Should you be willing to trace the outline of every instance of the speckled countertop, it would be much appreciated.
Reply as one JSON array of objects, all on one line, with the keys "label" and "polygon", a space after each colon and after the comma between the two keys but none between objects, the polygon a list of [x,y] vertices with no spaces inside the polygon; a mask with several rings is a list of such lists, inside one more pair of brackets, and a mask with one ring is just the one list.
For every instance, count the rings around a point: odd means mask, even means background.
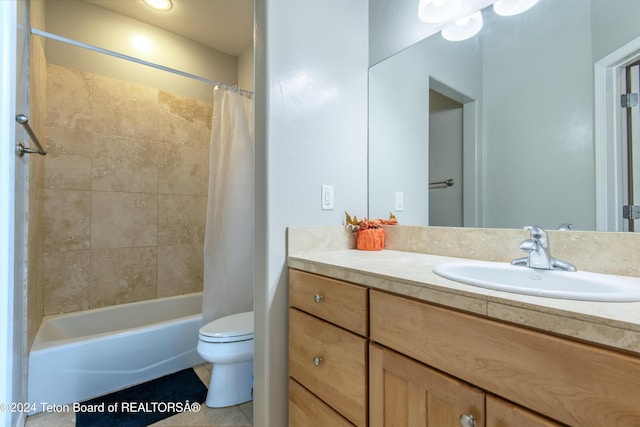
[{"label": "speckled countertop", "polygon": [[[496,291],[463,284],[443,278],[432,272],[434,266],[442,262],[460,261],[460,258],[392,250],[370,252],[354,250],[332,250],[305,254],[289,254],[288,261],[289,267],[387,291],[493,318],[559,334],[640,354],[640,302],[593,302],[539,297]],[[640,279],[624,277],[631,280],[637,280],[640,287]]]}]

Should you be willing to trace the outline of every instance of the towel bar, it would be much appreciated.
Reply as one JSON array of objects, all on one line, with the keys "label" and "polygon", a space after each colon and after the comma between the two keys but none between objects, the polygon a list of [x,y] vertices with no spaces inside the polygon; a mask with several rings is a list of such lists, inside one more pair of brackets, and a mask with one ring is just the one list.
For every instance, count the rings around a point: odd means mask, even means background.
[{"label": "towel bar", "polygon": [[24,143],[20,142],[16,148],[17,153],[21,158],[25,154],[30,154],[34,153],[42,155],[46,155],[47,153],[43,148],[37,137],[28,123],[29,120],[27,116],[23,114],[18,114],[15,118],[16,122],[22,125],[25,129],[29,137],[36,145],[37,149],[26,147]]}]

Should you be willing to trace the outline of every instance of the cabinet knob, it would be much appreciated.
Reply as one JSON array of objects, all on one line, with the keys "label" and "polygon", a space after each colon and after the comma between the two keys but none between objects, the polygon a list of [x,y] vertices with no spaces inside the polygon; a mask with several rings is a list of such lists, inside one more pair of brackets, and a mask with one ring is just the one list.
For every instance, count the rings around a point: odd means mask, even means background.
[{"label": "cabinet knob", "polygon": [[314,302],[316,303],[320,303],[323,299],[323,295],[319,294],[315,294],[314,297]]},{"label": "cabinet knob", "polygon": [[314,366],[319,366],[322,362],[322,357],[317,356],[313,358],[313,362]]},{"label": "cabinet knob", "polygon": [[475,427],[476,425],[475,418],[470,414],[462,414],[459,418],[459,420],[461,427]]}]

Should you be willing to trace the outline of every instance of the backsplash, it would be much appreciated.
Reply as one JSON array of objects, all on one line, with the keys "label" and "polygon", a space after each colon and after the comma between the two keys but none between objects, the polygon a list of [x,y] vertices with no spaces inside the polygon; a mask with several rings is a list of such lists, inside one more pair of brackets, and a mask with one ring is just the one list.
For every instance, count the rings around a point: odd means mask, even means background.
[{"label": "backsplash", "polygon": [[68,312],[200,291],[203,283],[203,247],[208,185],[208,151],[212,112],[211,104],[158,90],[49,63],[47,70],[47,98],[46,143],[49,153],[46,157],[44,198],[44,250],[45,254],[44,315]]},{"label": "backsplash", "polygon": [[[385,226],[385,249],[482,260],[509,262],[524,255],[518,245],[529,236],[529,232],[523,229],[464,228],[408,226]],[[580,270],[601,273],[640,277],[640,236],[632,233],[548,230],[552,256],[574,264]],[[350,232],[343,225],[333,227],[292,227],[288,229],[288,254],[298,254],[355,248],[355,240]]]}]

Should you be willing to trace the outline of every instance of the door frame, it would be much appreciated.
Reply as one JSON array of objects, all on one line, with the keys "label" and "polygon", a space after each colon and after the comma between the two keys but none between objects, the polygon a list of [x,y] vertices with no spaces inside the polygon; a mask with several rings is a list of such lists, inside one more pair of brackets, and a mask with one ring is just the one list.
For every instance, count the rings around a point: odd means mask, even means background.
[{"label": "door frame", "polygon": [[[13,369],[17,355],[14,343],[14,286],[15,282],[14,259],[15,181],[15,122],[16,68],[17,3],[12,1],[0,1],[0,91],[3,95],[0,99],[0,161],[0,203],[3,207],[0,211],[0,366],[0,376],[11,380],[0,383],[0,402],[10,402],[18,400],[19,396],[15,396],[15,381],[23,381],[14,377]],[[10,411],[0,411],[0,425],[12,425],[16,422]]]},{"label": "door frame", "polygon": [[622,78],[621,74],[625,67],[640,59],[640,37],[631,41],[595,63],[594,75],[595,79],[595,171],[596,231],[624,231],[624,221],[622,217],[623,190],[622,173],[623,168],[622,141],[624,134],[621,124],[623,110],[620,105],[619,90]]}]

